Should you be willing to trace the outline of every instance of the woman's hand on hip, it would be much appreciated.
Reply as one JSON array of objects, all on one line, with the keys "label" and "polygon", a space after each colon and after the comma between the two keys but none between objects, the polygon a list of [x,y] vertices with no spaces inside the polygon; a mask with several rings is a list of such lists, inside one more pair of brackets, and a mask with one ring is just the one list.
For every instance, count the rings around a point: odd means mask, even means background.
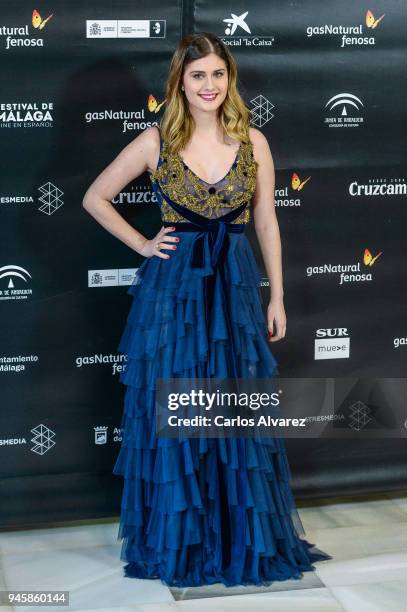
[{"label": "woman's hand on hip", "polygon": [[169,259],[170,255],[162,251],[167,249],[176,250],[177,247],[175,243],[179,242],[180,238],[176,236],[167,236],[168,232],[174,231],[176,228],[162,226],[160,230],[152,240],[146,240],[140,252],[140,254],[148,258],[154,256],[156,256],[165,259]]}]

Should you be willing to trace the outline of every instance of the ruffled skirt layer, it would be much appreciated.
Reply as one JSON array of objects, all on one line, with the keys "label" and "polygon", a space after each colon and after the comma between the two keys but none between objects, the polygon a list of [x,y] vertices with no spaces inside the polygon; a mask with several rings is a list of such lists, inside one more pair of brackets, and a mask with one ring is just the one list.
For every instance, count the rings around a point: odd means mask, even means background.
[{"label": "ruffled skirt layer", "polygon": [[[118,349],[127,356],[126,366],[119,376],[126,389],[122,422],[122,443],[113,471],[124,478],[118,539],[123,539],[121,558],[125,562],[124,575],[130,577],[160,579],[164,584],[178,587],[197,586],[221,582],[227,586],[256,584],[301,577],[303,571],[314,570],[313,562],[332,558],[301,537],[305,535],[291,491],[291,475],[283,438],[191,438],[182,440],[157,437],[155,430],[155,391],[157,378],[230,377],[233,358],[240,378],[269,378],[278,373],[277,363],[270,350],[259,284],[260,276],[250,244],[244,234],[229,234],[230,245],[223,265],[226,293],[222,293],[222,281],[210,264],[210,252],[204,251],[204,267],[192,269],[190,262],[194,232],[180,232],[181,241],[169,260],[154,257],[144,260],[127,292],[134,297]],[[207,276],[213,276],[213,298],[208,321],[205,315],[204,283]]]}]

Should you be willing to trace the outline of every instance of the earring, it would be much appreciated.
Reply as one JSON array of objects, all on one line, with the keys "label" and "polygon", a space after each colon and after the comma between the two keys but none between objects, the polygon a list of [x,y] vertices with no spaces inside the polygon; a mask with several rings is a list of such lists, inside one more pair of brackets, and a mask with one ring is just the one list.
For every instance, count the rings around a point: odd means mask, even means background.
[{"label": "earring", "polygon": [[183,91],[184,91],[184,87],[182,84],[181,89]]}]

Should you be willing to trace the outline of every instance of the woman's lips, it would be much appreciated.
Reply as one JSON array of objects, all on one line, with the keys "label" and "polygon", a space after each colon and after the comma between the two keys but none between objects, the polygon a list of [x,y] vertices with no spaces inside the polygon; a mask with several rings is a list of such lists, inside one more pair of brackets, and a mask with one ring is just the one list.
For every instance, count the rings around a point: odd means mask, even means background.
[{"label": "woman's lips", "polygon": [[207,101],[211,101],[215,99],[217,95],[218,94],[209,95],[199,94],[203,99]]}]

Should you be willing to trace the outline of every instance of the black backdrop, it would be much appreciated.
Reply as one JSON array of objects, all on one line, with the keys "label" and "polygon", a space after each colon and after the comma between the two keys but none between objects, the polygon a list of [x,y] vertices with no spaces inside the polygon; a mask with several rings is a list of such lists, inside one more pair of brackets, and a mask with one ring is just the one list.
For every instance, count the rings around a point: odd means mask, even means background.
[{"label": "black backdrop", "polygon": [[[80,206],[88,185],[127,143],[147,127],[157,123],[163,111],[153,108],[162,102],[169,61],[179,38],[188,32],[208,30],[222,37],[238,61],[241,94],[253,112],[253,124],[267,136],[276,166],[276,208],[282,237],[287,336],[272,346],[282,376],[325,377],[404,377],[406,356],[406,273],[404,264],[406,221],[405,131],[406,119],[406,4],[389,0],[367,4],[357,1],[263,1],[224,3],[209,1],[177,3],[74,1],[41,2],[3,3],[0,30],[1,78],[0,122],[1,144],[0,378],[1,390],[0,449],[1,523],[3,527],[58,520],[118,514],[122,482],[111,473],[119,448],[124,387],[118,383],[118,369],[124,365],[117,346],[131,302],[126,290],[143,259],[103,229]],[[405,438],[394,439],[320,439],[287,441],[297,497],[327,496],[406,487]],[[146,174],[133,181],[113,201],[117,210],[143,233],[151,238],[160,228],[160,217]],[[340,335],[345,347],[335,355],[328,350]],[[252,226],[248,233],[261,267],[260,255]],[[340,266],[349,266],[352,277],[342,281]],[[240,19],[233,33],[228,22],[234,12]],[[264,285],[264,305],[269,295]]]}]

